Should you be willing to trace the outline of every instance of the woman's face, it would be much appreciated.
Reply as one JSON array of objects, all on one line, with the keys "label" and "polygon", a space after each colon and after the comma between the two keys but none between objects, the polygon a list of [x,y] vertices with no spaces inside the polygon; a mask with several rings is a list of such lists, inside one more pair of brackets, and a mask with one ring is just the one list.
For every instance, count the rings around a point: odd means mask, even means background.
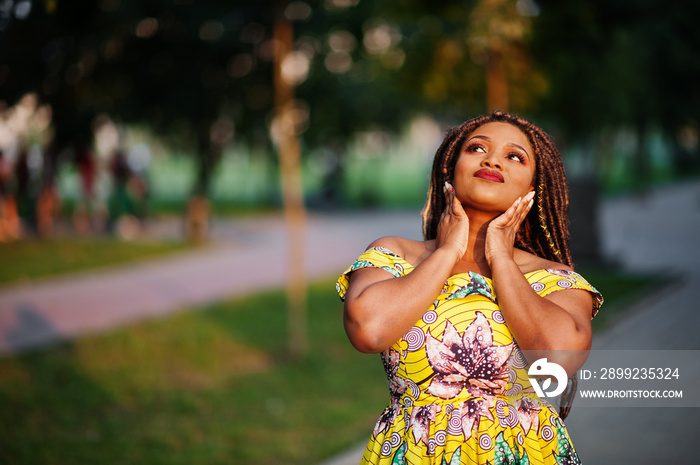
[{"label": "woman's face", "polygon": [[516,126],[502,122],[490,122],[479,127],[468,136],[458,156],[452,183],[457,197],[464,206],[478,210],[499,214],[507,210],[516,199],[533,189],[535,166],[534,152],[525,134]]}]

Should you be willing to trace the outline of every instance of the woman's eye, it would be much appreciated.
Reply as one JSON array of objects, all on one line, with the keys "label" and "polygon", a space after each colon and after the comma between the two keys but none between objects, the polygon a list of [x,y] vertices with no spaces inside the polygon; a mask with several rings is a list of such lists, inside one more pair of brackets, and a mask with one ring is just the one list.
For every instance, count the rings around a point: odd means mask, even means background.
[{"label": "woman's eye", "polygon": [[523,162],[523,157],[519,154],[516,153],[512,153],[507,156],[508,159],[516,160],[515,161]]},{"label": "woman's eye", "polygon": [[486,151],[484,147],[480,145],[476,144],[472,145],[471,145],[467,148],[467,152],[472,152],[485,153]]}]

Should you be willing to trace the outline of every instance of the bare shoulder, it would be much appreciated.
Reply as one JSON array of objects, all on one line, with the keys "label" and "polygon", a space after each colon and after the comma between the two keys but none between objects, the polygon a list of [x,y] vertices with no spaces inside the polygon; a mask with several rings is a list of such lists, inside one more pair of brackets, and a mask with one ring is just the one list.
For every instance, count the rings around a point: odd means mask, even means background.
[{"label": "bare shoulder", "polygon": [[394,253],[413,265],[417,265],[423,258],[427,249],[427,244],[423,241],[417,241],[396,236],[387,236],[378,239],[371,243],[368,248],[379,247],[386,249]]},{"label": "bare shoulder", "polygon": [[529,252],[518,249],[515,249],[516,253],[515,258],[516,262],[523,273],[527,273],[544,269],[557,269],[570,271],[574,271],[572,267],[562,263],[549,260],[535,255]]}]

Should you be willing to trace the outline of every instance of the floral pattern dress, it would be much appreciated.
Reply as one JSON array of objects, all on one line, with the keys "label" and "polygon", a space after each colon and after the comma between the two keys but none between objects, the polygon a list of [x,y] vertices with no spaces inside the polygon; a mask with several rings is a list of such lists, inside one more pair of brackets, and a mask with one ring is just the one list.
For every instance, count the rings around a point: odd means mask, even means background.
[{"label": "floral pattern dress", "polygon": [[[408,332],[381,355],[389,385],[390,403],[376,423],[363,458],[362,464],[436,464],[443,465],[466,464],[580,464],[563,422],[550,404],[541,400],[533,393],[527,374],[527,363],[511,334],[499,307],[491,280],[473,272],[454,275],[447,280],[440,295]],[[593,317],[603,301],[601,294],[578,274],[564,270],[538,270],[525,275],[534,290],[541,296],[563,289],[584,289],[594,295]],[[344,299],[352,271],[366,267],[381,268],[399,278],[413,271],[412,265],[387,249],[376,247],[367,250],[337,281],[339,296]]]}]

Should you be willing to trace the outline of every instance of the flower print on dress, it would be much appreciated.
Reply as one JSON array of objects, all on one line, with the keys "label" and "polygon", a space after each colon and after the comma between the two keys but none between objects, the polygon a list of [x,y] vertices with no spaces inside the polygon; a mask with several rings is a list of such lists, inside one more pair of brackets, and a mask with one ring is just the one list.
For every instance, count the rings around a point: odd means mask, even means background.
[{"label": "flower print on dress", "polygon": [[391,426],[395,423],[398,416],[398,410],[391,406],[388,406],[382,413],[376,423],[373,430],[373,437],[375,438],[381,434],[389,430]]},{"label": "flower print on dress", "polygon": [[480,421],[483,417],[493,422],[494,418],[490,409],[489,410],[490,403],[481,398],[474,398],[462,403],[458,411],[456,408],[452,413],[452,418],[456,417],[460,419],[461,426],[461,430],[466,440],[470,439],[473,431],[478,431]]},{"label": "flower print on dress", "polygon": [[517,408],[519,422],[525,433],[528,434],[531,428],[538,432],[539,428],[539,413],[542,407],[539,405],[529,397],[523,397],[514,401]]},{"label": "flower print on dress", "polygon": [[561,420],[558,417],[555,422],[557,431],[558,443],[557,451],[552,454],[555,457],[557,465],[580,465],[581,463],[579,457],[575,452],[565,428]]},{"label": "flower print on dress", "polygon": [[512,448],[508,443],[504,436],[504,432],[500,432],[496,438],[495,443],[495,450],[494,465],[529,465],[530,463],[527,453],[524,449],[523,455],[521,458],[519,448],[514,444]]},{"label": "flower print on dress", "polygon": [[388,349],[381,353],[381,358],[388,381],[390,396],[390,406],[386,408],[376,423],[373,432],[375,438],[381,433],[389,430],[391,426],[395,423],[401,408],[400,400],[408,388],[408,381],[401,377],[397,376],[400,362],[400,353],[392,349]]},{"label": "flower print on dress", "polygon": [[400,258],[397,254],[390,250],[384,247],[378,246],[377,246],[370,248],[366,251],[375,250],[388,256],[396,258]]},{"label": "flower print on dress", "polygon": [[497,302],[493,294],[493,291],[485,277],[473,272],[469,272],[469,283],[453,292],[446,299],[451,300],[464,298],[471,295],[480,294],[495,302]]},{"label": "flower print on dress", "polygon": [[571,285],[575,285],[579,283],[579,277],[578,273],[563,269],[546,269],[546,271],[556,276],[561,277],[570,282],[570,285],[564,284],[560,281],[558,282],[563,284],[559,286],[567,288],[572,286]]},{"label": "flower print on dress", "polygon": [[412,411],[410,419],[410,425],[416,445],[422,442],[427,446],[429,445],[431,426],[436,419],[436,415],[441,409],[441,407],[435,404],[416,407]]},{"label": "flower print on dress", "polygon": [[577,273],[564,269],[546,269],[546,271],[554,275],[556,275],[561,277],[565,277],[574,279],[576,282]]},{"label": "flower print on dress", "polygon": [[375,268],[379,268],[384,270],[390,273],[395,277],[402,277],[403,267],[400,271],[395,268],[389,266],[383,265],[385,266],[380,266],[376,265],[371,262],[364,260],[358,260],[352,265],[349,271],[351,272],[359,269],[371,267]]},{"label": "flower print on dress", "polygon": [[487,395],[502,394],[508,379],[508,360],[513,349],[513,344],[494,346],[492,329],[484,314],[477,311],[476,316],[461,336],[448,319],[441,342],[428,331],[425,346],[429,364],[435,373],[427,390],[429,394],[445,399],[455,398],[464,388],[474,397]]},{"label": "flower print on dress", "polygon": [[405,393],[408,387],[408,381],[405,379],[397,375],[400,363],[400,355],[398,351],[392,349],[388,349],[383,352],[382,353],[381,357],[388,382],[392,406],[398,408],[400,399]]}]

